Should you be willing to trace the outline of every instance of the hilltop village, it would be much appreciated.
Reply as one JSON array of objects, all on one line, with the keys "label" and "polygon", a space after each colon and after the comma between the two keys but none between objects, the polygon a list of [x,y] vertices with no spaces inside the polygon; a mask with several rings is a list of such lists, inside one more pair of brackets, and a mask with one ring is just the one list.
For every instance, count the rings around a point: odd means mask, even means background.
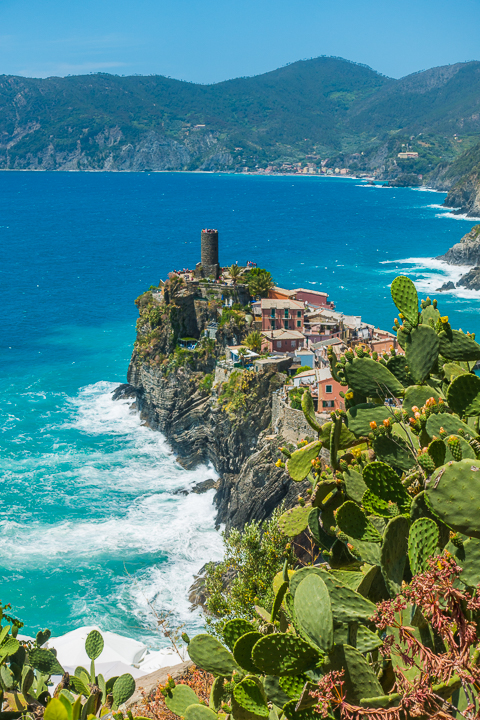
[{"label": "hilltop village", "polygon": [[[329,348],[338,356],[350,348],[368,349],[381,354],[398,347],[395,335],[365,322],[357,315],[347,315],[337,310],[326,292],[303,288],[287,289],[276,286],[272,280],[258,284],[258,293],[252,279],[256,277],[270,277],[268,271],[258,269],[253,261],[247,262],[245,266],[220,266],[218,256],[218,231],[208,229],[201,232],[201,261],[194,270],[184,269],[170,272],[168,284],[160,288],[157,296],[160,301],[170,300],[168,294],[173,282],[178,296],[186,296],[192,293],[211,301],[215,299],[214,315],[203,330],[203,335],[217,342],[219,328],[232,327],[232,334],[223,334],[223,351],[216,361],[215,384],[227,380],[233,371],[256,370],[275,368],[286,375],[286,381],[282,389],[282,395],[295,410],[300,408],[299,396],[303,388],[309,388],[319,413],[329,413],[333,410],[344,408],[340,384],[332,377],[328,356]],[[201,341],[200,337],[178,338],[179,347],[194,351]],[[244,327],[243,332],[233,332],[236,324]]]}]

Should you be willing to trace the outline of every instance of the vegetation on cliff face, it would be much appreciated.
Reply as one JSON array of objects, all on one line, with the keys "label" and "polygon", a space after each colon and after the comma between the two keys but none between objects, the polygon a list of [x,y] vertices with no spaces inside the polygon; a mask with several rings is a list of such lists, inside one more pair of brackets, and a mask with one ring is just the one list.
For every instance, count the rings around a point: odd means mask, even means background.
[{"label": "vegetation on cliff face", "polygon": [[383,166],[386,152],[394,158],[399,149],[390,142],[411,142],[410,137],[428,133],[415,172],[429,172],[438,159],[453,159],[460,151],[452,137],[456,133],[466,140],[478,133],[480,126],[477,103],[480,63],[472,62],[432,69],[398,80],[384,77],[368,67],[337,58],[322,57],[296,63],[256,77],[236,79],[211,85],[197,85],[160,76],[122,77],[105,74],[43,79],[0,77],[0,103],[3,109],[0,124],[0,168],[91,170],[159,170],[230,169],[274,162],[305,160],[308,154],[341,161],[343,152],[348,162],[364,169]]}]

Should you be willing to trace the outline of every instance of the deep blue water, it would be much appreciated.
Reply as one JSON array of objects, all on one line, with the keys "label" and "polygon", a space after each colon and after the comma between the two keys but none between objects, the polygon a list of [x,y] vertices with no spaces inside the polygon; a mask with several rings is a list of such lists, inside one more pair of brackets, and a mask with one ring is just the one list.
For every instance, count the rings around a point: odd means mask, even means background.
[{"label": "deep blue water", "polygon": [[[193,631],[201,626],[201,617],[189,617],[186,590],[194,574],[207,559],[221,557],[221,542],[215,531],[211,495],[177,495],[175,491],[213,474],[207,467],[190,473],[179,468],[160,435],[143,428],[125,404],[111,402],[110,393],[117,383],[125,381],[137,314],[133,299],[173,268],[192,267],[198,260],[201,227],[219,228],[221,264],[252,260],[270,269],[278,285],[326,290],[339,309],[390,330],[395,313],[387,288],[396,272],[409,273],[425,294],[462,272],[428,259],[444,252],[475,224],[439,209],[444,195],[408,189],[372,188],[354,180],[197,174],[89,174],[0,172],[0,298],[2,311],[0,371],[0,466],[2,473],[0,552],[3,602],[11,601],[29,633],[47,625],[57,634],[90,622],[159,645],[148,603],[155,602],[158,610],[170,610]],[[479,300],[474,292],[451,295],[440,297],[441,313],[449,315],[452,326],[479,332]]]}]

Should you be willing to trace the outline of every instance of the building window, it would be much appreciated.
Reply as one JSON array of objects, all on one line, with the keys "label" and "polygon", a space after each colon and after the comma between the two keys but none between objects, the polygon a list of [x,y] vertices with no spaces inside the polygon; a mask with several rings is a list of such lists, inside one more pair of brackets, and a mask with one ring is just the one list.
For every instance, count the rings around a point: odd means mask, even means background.
[{"label": "building window", "polygon": [[289,316],[289,310],[287,309],[286,308],[284,312],[284,316],[287,320]]},{"label": "building window", "polygon": [[271,308],[271,317],[275,317],[275,309],[273,308]]},{"label": "building window", "polygon": [[291,347],[296,347],[296,342],[297,341],[293,340],[291,342]]},{"label": "building window", "polygon": [[301,318],[301,311],[297,311],[297,317],[300,318]]},{"label": "building window", "polygon": [[322,403],[322,406],[325,408],[334,407],[334,401],[331,400],[327,401],[324,400]]},{"label": "building window", "polygon": [[325,390],[326,393],[332,393],[333,391],[332,385],[326,385]]},{"label": "building window", "polygon": [[275,320],[271,320],[271,329],[274,330],[275,330]]},{"label": "building window", "polygon": [[282,343],[281,341],[277,341],[277,348],[280,349],[281,349]]},{"label": "building window", "polygon": [[297,320],[297,327],[301,327],[301,321],[299,320]]},{"label": "building window", "polygon": [[284,320],[284,328],[287,329],[288,329],[289,325],[289,321],[288,320]]}]

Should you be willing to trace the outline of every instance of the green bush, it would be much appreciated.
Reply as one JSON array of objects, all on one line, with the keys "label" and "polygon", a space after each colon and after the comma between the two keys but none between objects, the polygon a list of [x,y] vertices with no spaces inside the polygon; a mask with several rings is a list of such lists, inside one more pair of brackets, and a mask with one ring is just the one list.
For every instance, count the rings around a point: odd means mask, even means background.
[{"label": "green bush", "polygon": [[199,384],[199,388],[204,392],[206,393],[210,393],[213,385],[213,382],[214,378],[212,373],[208,374],[206,374]]},{"label": "green bush", "polygon": [[207,613],[206,622],[210,630],[221,638],[223,627],[228,620],[234,617],[252,619],[255,615],[254,605],[258,604],[271,609],[274,597],[272,586],[273,579],[280,569],[286,557],[291,562],[293,558],[289,540],[279,530],[278,521],[283,509],[279,506],[270,519],[262,523],[254,521],[244,526],[243,532],[233,529],[228,536],[223,532],[225,551],[224,560],[218,564],[210,563],[207,567],[205,586],[208,596],[206,603]]}]

